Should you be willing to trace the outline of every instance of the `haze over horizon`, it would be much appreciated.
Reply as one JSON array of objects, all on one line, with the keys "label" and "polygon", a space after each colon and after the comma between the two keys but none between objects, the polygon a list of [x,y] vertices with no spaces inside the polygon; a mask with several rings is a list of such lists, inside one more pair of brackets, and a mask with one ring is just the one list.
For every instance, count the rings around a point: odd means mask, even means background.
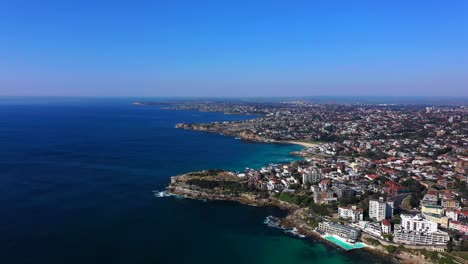
[{"label": "haze over horizon", "polygon": [[232,3],[221,1],[125,1],[111,2],[81,1],[75,4],[64,1],[17,1],[7,0],[0,3],[0,96],[208,96],[212,97],[299,96],[349,95],[354,96],[468,96],[468,1],[393,1],[387,3],[375,1],[239,1]]}]

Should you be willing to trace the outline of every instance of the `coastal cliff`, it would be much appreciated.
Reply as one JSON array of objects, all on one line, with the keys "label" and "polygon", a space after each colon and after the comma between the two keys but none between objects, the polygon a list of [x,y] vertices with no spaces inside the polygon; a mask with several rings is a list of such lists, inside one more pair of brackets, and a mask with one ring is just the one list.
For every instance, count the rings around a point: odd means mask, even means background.
[{"label": "coastal cliff", "polygon": [[196,124],[178,123],[175,128],[190,130],[205,132],[215,133],[228,136],[236,137],[244,140],[258,142],[268,143],[277,142],[277,141],[260,136],[247,129],[243,129],[244,124],[239,123],[234,125],[230,124],[229,125],[217,124],[216,125],[212,124]]},{"label": "coastal cliff", "polygon": [[298,209],[298,206],[281,201],[271,196],[266,192],[259,192],[246,180],[241,179],[224,170],[204,170],[206,171],[194,172],[171,177],[171,181],[167,189],[170,194],[193,199],[206,200],[212,200],[233,201],[252,206],[276,206],[284,210],[293,211]]},{"label": "coastal cliff", "polygon": [[[204,200],[232,201],[251,206],[275,206],[287,211],[288,215],[280,220],[280,226],[284,228],[294,228],[298,234],[314,239],[333,246],[335,245],[318,234],[311,223],[318,219],[312,219],[309,208],[303,207],[280,200],[273,195],[265,191],[259,191],[251,185],[248,180],[238,177],[234,173],[224,170],[203,170],[205,171],[193,172],[171,177],[171,181],[167,189],[169,194],[191,199]],[[420,254],[412,254],[409,252],[404,252],[397,254],[389,255],[385,247],[371,246],[363,249],[377,257],[393,258],[396,262],[405,263],[432,263]]]}]

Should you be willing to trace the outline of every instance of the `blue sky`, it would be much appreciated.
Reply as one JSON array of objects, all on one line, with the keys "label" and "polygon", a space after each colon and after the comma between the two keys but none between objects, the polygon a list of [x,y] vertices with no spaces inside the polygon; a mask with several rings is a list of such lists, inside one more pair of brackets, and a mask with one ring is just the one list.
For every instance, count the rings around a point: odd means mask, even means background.
[{"label": "blue sky", "polygon": [[319,1],[241,1],[176,1],[42,1],[0,0],[0,95],[115,96],[303,96],[326,95],[427,95],[468,96],[468,1],[417,1]]}]

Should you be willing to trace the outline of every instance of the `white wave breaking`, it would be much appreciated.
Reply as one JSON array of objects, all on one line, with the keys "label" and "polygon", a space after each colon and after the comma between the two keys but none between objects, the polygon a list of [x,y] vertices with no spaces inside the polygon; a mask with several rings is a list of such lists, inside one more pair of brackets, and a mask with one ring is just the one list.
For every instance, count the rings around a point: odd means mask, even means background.
[{"label": "white wave breaking", "polygon": [[293,236],[301,238],[305,238],[305,236],[299,233],[296,227],[292,228],[283,227],[281,224],[281,222],[280,218],[272,216],[267,216],[265,220],[264,219],[264,224],[272,228],[275,228],[283,230],[283,232]]},{"label": "white wave breaking", "polygon": [[159,198],[163,198],[172,196],[171,194],[166,191],[168,190],[163,191],[155,190],[153,190],[153,193],[155,197]]}]

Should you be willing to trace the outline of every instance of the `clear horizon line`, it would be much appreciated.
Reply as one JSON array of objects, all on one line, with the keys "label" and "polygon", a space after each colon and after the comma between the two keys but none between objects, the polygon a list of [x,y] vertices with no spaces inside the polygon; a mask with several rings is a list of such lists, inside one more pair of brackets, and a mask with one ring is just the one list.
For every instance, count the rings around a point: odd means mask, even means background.
[{"label": "clear horizon line", "polygon": [[1,95],[0,93],[0,98],[10,97],[21,98],[19,97],[28,98],[26,97],[35,98],[216,98],[230,98],[234,99],[239,98],[302,98],[325,97],[337,97],[356,98],[360,97],[377,98],[381,98],[385,97],[390,98],[439,98],[462,99],[468,99],[468,95],[308,95],[286,96],[268,96],[264,95],[252,96],[218,96],[202,95],[198,96],[192,95],[165,95],[167,96],[159,95]]}]

